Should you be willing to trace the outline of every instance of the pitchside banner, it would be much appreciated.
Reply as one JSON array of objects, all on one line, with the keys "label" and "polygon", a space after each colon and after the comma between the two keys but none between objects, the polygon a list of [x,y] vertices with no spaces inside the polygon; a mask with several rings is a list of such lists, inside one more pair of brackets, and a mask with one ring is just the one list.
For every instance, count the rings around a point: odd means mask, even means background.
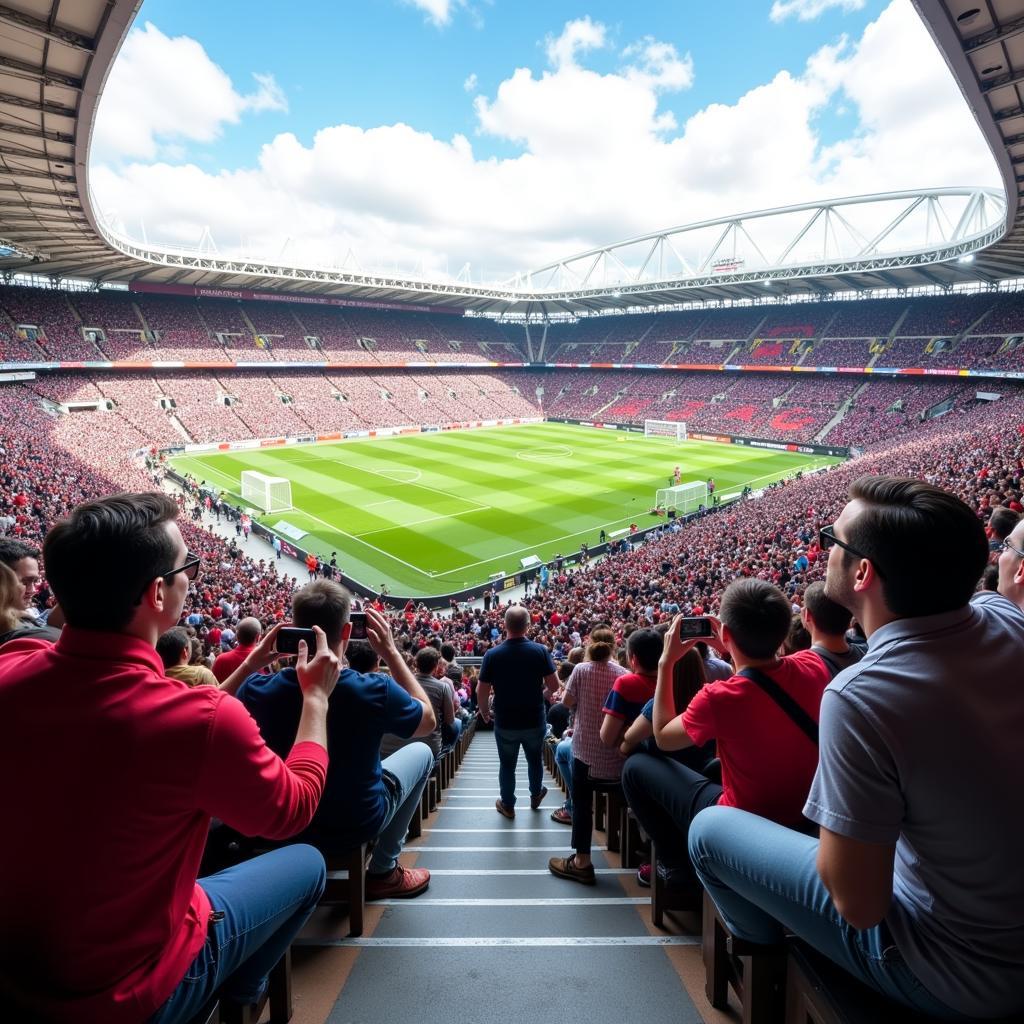
[{"label": "pitchside banner", "polygon": [[[844,458],[851,458],[851,448],[837,446],[826,446],[800,442],[774,441],[770,440],[715,433],[703,433],[687,431],[690,439],[757,448],[815,455]],[[632,425],[616,424],[555,417],[549,417],[549,421],[573,424],[602,429],[636,432],[642,432],[642,428]]]}]

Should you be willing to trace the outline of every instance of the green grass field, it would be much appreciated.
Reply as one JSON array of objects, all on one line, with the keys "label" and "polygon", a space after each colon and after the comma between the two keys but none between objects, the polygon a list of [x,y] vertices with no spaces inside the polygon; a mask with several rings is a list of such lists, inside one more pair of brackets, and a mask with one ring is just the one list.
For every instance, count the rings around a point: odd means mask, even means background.
[{"label": "green grass field", "polygon": [[596,546],[600,529],[610,532],[636,522],[643,528],[656,522],[649,514],[657,489],[667,487],[675,464],[681,465],[683,481],[715,479],[720,496],[736,492],[748,483],[757,488],[800,470],[841,460],[692,441],[688,442],[553,423],[173,458],[174,467],[238,496],[243,469],[290,479],[294,510],[262,518],[269,525],[283,519],[309,532],[299,544],[326,556],[337,550],[340,569],[371,588],[385,581],[392,593],[419,596],[443,594],[481,583],[494,573],[518,571],[522,557],[534,554],[545,560],[577,551],[582,540]]}]

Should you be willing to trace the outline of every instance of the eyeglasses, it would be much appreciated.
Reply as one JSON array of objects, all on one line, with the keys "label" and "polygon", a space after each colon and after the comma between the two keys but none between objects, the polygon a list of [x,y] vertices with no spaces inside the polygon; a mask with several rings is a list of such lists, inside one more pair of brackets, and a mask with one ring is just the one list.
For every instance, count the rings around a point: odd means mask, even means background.
[{"label": "eyeglasses", "polygon": [[[183,573],[189,581],[195,581],[199,575],[202,560],[200,556],[196,556],[186,550],[186,561],[180,566],[156,575],[153,579],[161,578],[169,585],[176,574]],[[150,579],[142,589],[137,600],[141,600],[152,581]]]},{"label": "eyeglasses", "polygon": [[885,578],[884,574],[874,561],[866,555],[839,538],[835,534],[833,525],[819,527],[819,546],[823,552],[835,545],[860,558],[871,560],[874,568],[880,577]]},{"label": "eyeglasses", "polygon": [[1020,557],[1024,558],[1024,551],[1014,546],[1007,540],[1003,540],[1000,545],[1000,551],[1010,550]]}]

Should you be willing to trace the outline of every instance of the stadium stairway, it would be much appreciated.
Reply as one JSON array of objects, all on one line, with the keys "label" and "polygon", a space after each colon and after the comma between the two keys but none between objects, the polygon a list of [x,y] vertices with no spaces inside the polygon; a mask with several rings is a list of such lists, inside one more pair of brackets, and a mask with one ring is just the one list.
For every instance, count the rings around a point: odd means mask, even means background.
[{"label": "stadium stairway", "polygon": [[402,863],[431,869],[430,890],[416,899],[368,903],[363,937],[348,938],[346,920],[321,907],[293,946],[295,1024],[449,1024],[550,1024],[551,1020],[582,1019],[591,1024],[619,1024],[632,1019],[647,1024],[724,1024],[737,1018],[711,1008],[705,997],[698,920],[684,916],[668,919],[669,932],[651,925],[650,894],[604,845],[605,833],[594,832],[597,886],[585,887],[549,874],[548,858],[569,854],[570,829],[549,818],[563,796],[554,779],[545,779],[550,792],[537,812],[530,810],[525,763],[518,764],[516,817],[510,821],[495,812],[498,761],[493,732],[477,732],[451,785],[444,792],[437,810],[422,826],[422,836],[407,844]]}]

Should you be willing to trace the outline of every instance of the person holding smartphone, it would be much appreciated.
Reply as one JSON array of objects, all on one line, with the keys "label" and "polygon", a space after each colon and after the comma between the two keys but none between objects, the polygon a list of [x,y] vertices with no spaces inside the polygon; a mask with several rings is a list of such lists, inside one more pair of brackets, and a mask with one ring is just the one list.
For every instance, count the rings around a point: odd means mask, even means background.
[{"label": "person holding smartphone", "polygon": [[[622,786],[629,804],[658,849],[659,869],[674,888],[699,890],[686,846],[691,821],[703,809],[717,804],[739,807],[790,827],[807,827],[801,812],[817,765],[818,747],[790,715],[790,703],[816,724],[822,695],[830,677],[824,662],[811,650],[781,657],[777,653],[790,629],[790,602],[778,588],[762,580],[743,578],[730,583],[720,601],[720,618],[676,616],[665,636],[654,700],[654,739],[661,750],[672,751],[716,741],[721,767],[721,784],[682,764],[640,752],[629,757],[622,772]],[[727,680],[711,682],[699,689],[685,708],[676,707],[673,695],[674,665],[701,641],[732,657],[736,672]]]},{"label": "person holding smartphone", "polygon": [[[348,666],[340,672],[330,703],[327,726],[330,761],[323,799],[304,838],[326,852],[345,850],[372,839],[377,840],[368,870],[367,898],[404,898],[418,896],[430,883],[427,869],[407,869],[397,863],[412,815],[418,811],[422,789],[433,768],[434,755],[424,742],[412,742],[381,761],[381,740],[388,732],[408,740],[421,740],[435,731],[436,715],[428,697],[399,652],[385,617],[372,606],[361,612],[352,612],[349,592],[334,580],[317,579],[296,592],[292,606],[293,626],[279,630],[277,651],[283,652],[299,640],[306,629],[322,628],[330,648],[341,662],[357,627],[389,672],[360,673]],[[271,675],[253,674],[238,689],[238,697],[251,713],[271,749],[282,753],[290,747],[300,706],[295,669],[287,668]]]}]

